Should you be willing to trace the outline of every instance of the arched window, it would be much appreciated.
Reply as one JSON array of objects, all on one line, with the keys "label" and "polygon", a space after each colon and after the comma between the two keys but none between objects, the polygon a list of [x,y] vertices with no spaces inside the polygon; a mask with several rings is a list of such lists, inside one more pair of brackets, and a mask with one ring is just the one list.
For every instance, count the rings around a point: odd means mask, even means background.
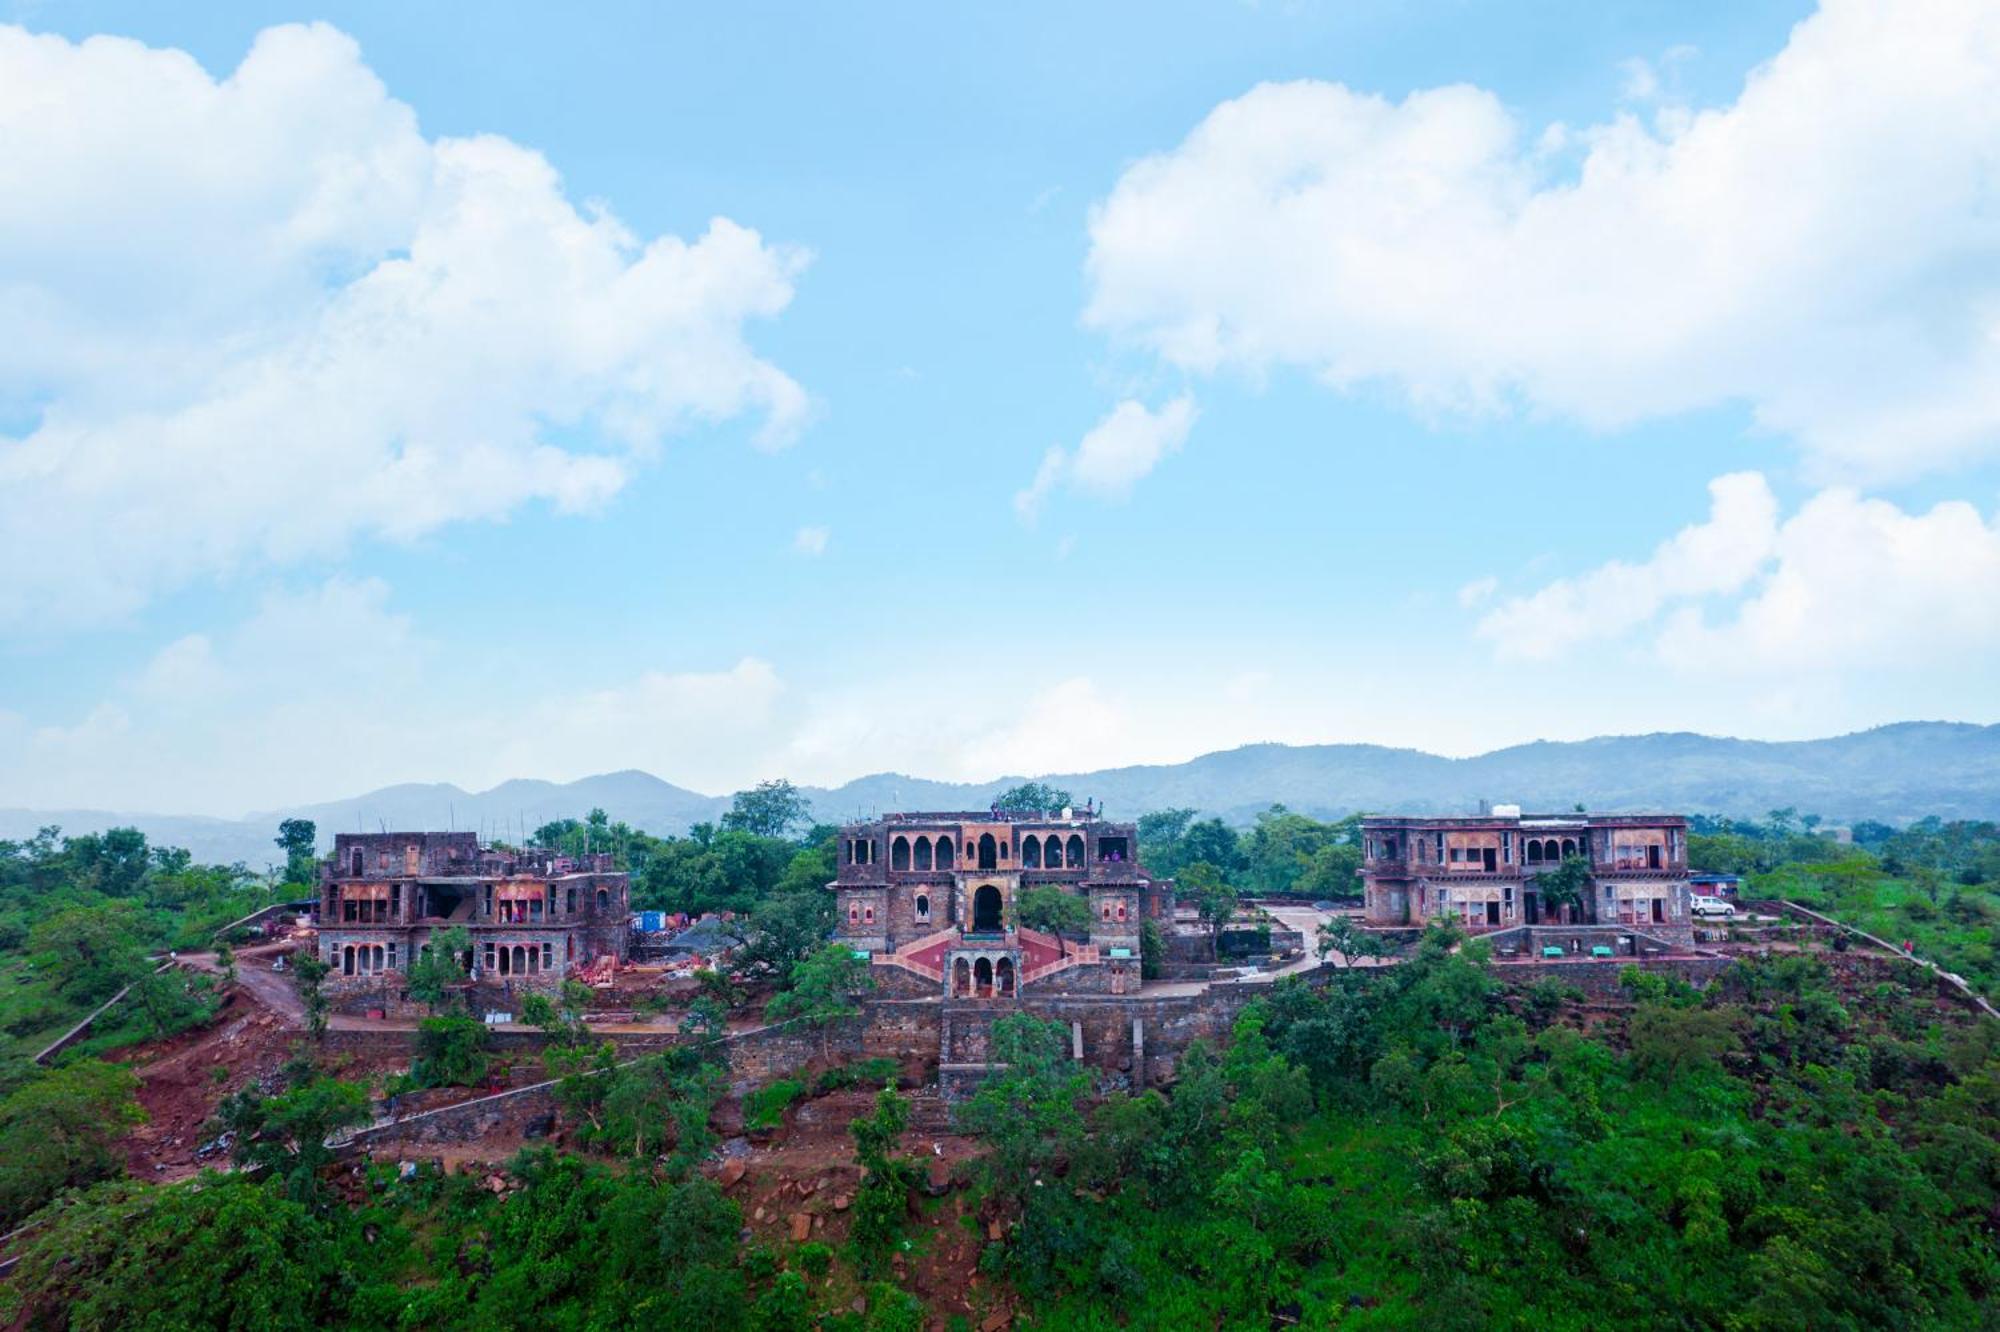
[{"label": "arched window", "polygon": [[910,846],[906,837],[898,836],[892,841],[891,856],[891,871],[907,871],[910,867]]},{"label": "arched window", "polygon": [[1003,957],[996,963],[995,976],[997,993],[1003,996],[1011,995],[1014,990],[1014,964],[1010,958]]},{"label": "arched window", "polygon": [[599,888],[596,894],[596,906],[599,913],[609,912],[610,907],[610,894],[607,889]]},{"label": "arched window", "polygon": [[931,902],[927,894],[919,894],[914,900],[914,912],[915,920],[919,923],[929,923],[931,910]]},{"label": "arched window", "polygon": [[848,921],[850,925],[858,925],[860,917],[858,905],[850,903],[848,910]]},{"label": "arched window", "polygon": [[1022,846],[1022,865],[1026,868],[1041,868],[1041,844],[1039,838],[1031,834],[1024,838]]},{"label": "arched window", "polygon": [[966,957],[958,957],[953,966],[953,994],[960,996],[967,996],[971,994],[972,981],[970,965]]},{"label": "arched window", "polygon": [[932,841],[926,836],[920,836],[916,841],[914,851],[914,868],[921,871],[931,870],[933,866]]},{"label": "arched window", "polygon": [[980,957],[974,962],[973,975],[976,993],[982,996],[990,995],[993,983],[993,968],[991,960],[985,957]]},{"label": "arched window", "polygon": [[991,884],[979,886],[974,895],[974,906],[972,927],[975,932],[999,932],[1002,928],[1002,897],[999,889]]},{"label": "arched window", "polygon": [[344,975],[353,975],[355,970],[355,949],[353,945],[346,945],[342,951],[342,970]]},{"label": "arched window", "polygon": [[982,833],[977,844],[977,866],[982,869],[992,869],[997,867],[997,842],[991,833]]},{"label": "arched window", "polygon": [[1079,868],[1084,865],[1085,855],[1085,847],[1084,842],[1080,835],[1072,834],[1069,838],[1067,844],[1067,867],[1072,868]]},{"label": "arched window", "polygon": [[1577,843],[1574,839],[1564,838],[1561,845],[1561,856],[1566,858],[1577,854]]},{"label": "arched window", "polygon": [[352,876],[359,877],[364,873],[364,861],[362,851],[357,849],[352,854]]},{"label": "arched window", "polygon": [[954,862],[954,849],[952,841],[949,837],[942,837],[937,841],[936,852],[936,867],[941,870],[948,870],[953,868]]},{"label": "arched window", "polygon": [[379,973],[386,970],[385,961],[385,947],[378,945],[373,948],[373,969]]}]

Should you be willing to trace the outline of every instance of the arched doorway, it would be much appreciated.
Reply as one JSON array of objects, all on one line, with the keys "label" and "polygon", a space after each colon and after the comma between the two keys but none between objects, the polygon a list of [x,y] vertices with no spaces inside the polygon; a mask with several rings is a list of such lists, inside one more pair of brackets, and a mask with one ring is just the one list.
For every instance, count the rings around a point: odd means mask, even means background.
[{"label": "arched doorway", "polygon": [[941,837],[938,841],[936,847],[936,868],[943,870],[952,869],[954,864],[954,853],[953,844],[949,837]]},{"label": "arched doorway", "polygon": [[975,993],[981,997],[991,996],[993,985],[993,967],[989,958],[981,957],[976,960],[973,970]]},{"label": "arched doorway", "polygon": [[899,836],[893,840],[891,848],[891,871],[905,872],[910,869],[910,844],[907,838]]},{"label": "arched doorway", "polygon": [[353,945],[346,945],[342,951],[343,975],[353,975],[355,971],[355,949]]},{"label": "arched doorway", "polygon": [[1002,996],[1011,996],[1014,991],[1014,964],[1011,958],[1002,957],[998,962],[995,970],[996,992]]},{"label": "arched doorway", "polygon": [[933,865],[932,843],[928,837],[920,836],[915,843],[913,863],[916,870],[923,871],[931,870]]},{"label": "arched doorway", "polygon": [[960,957],[954,962],[952,994],[959,996],[970,996],[972,983],[970,964],[966,958]]},{"label": "arched doorway", "polygon": [[974,895],[972,928],[976,932],[999,932],[1002,928],[1002,897],[999,889],[992,884],[979,886]]},{"label": "arched doorway", "polygon": [[1067,847],[1067,868],[1079,868],[1083,866],[1085,858],[1085,848],[1083,839],[1078,835],[1072,834],[1068,840]]},{"label": "arched doorway", "polygon": [[977,845],[977,866],[981,869],[993,869],[997,867],[997,844],[992,834],[986,833],[980,836]]},{"label": "arched doorway", "polygon": [[1041,842],[1035,835],[1029,835],[1022,842],[1022,864],[1024,868],[1041,868]]}]

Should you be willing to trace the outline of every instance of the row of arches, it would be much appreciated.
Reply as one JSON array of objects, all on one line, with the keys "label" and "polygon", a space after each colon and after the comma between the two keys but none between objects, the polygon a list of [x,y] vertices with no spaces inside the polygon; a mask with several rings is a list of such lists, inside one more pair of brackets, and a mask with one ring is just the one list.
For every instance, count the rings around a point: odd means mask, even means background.
[{"label": "row of arches", "polygon": [[1549,838],[1545,839],[1529,839],[1525,842],[1524,856],[1526,864],[1559,863],[1564,859],[1579,853],[1579,842],[1573,838]]},{"label": "row of arches", "polygon": [[971,959],[960,955],[954,962],[952,972],[952,992],[953,996],[984,998],[1012,996],[1015,992],[1016,974],[1012,957],[1002,956],[997,959],[981,956]]},{"label": "row of arches", "polygon": [[[956,856],[953,840],[948,836],[940,835],[935,841],[927,835],[920,835],[913,840],[899,834],[891,843],[891,869],[897,871],[919,870],[926,871],[934,869],[947,870],[954,868]],[[989,835],[982,840],[990,843],[992,839]]]},{"label": "row of arches", "polygon": [[394,961],[393,954],[386,949],[384,945],[348,944],[341,949],[341,973],[348,976],[376,974],[391,969]]},{"label": "row of arches", "polygon": [[1030,833],[1022,842],[1022,865],[1027,868],[1084,868],[1086,849],[1083,837],[1076,834],[1069,835],[1066,844],[1060,834],[1051,834],[1044,840]]}]

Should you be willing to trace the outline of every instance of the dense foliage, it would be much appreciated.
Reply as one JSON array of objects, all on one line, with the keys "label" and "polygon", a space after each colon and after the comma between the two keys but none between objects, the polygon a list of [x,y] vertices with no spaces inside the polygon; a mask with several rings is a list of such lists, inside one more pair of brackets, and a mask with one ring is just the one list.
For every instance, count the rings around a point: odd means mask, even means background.
[{"label": "dense foliage", "polygon": [[1262,1327],[1274,1320],[1361,1327],[1975,1327],[1991,1316],[2000,1281],[1989,1224],[2000,1195],[2000,1044],[1991,1025],[1953,1025],[1902,984],[1885,982],[1857,1004],[1841,1000],[1821,963],[1799,956],[1743,964],[1706,996],[1655,976],[1627,973],[1635,1007],[1617,1028],[1593,1034],[1548,1022],[1562,996],[1508,994],[1474,946],[1439,930],[1402,967],[1339,977],[1323,992],[1290,982],[1244,1012],[1224,1052],[1191,1051],[1170,1094],[1115,1095],[1086,1114],[1081,1081],[1060,1059],[1062,1033],[1024,1017],[1002,1021],[1009,1066],[966,1109],[966,1123],[992,1140],[988,1184],[1013,1223],[986,1261],[1034,1294],[1048,1327]]}]

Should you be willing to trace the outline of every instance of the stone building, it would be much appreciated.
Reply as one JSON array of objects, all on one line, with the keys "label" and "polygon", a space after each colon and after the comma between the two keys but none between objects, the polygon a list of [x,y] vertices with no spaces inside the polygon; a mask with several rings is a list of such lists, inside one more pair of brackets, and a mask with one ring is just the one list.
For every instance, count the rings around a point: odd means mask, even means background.
[{"label": "stone building", "polygon": [[[1662,814],[1586,814],[1525,815],[1505,805],[1488,814],[1462,817],[1369,817],[1362,822],[1365,923],[1380,927],[1406,926],[1449,915],[1472,932],[1579,927],[1618,930],[1627,942],[1641,935],[1678,947],[1692,943],[1685,817]],[[1590,881],[1575,903],[1551,904],[1540,881],[1572,856],[1587,862]]]},{"label": "stone building", "polygon": [[473,833],[391,832],[336,835],[333,854],[321,863],[318,898],[319,956],[331,967],[326,986],[335,992],[393,991],[409,961],[428,949],[434,932],[463,926],[472,938],[470,969],[476,982],[518,982],[517,988],[556,988],[564,976],[608,958],[625,959],[629,934],[629,875],[612,869],[610,855],[571,857],[540,849],[506,850],[481,846]]},{"label": "stone building", "polygon": [[[1008,997],[1036,983],[1068,990],[1135,994],[1139,986],[1140,930],[1146,918],[1171,924],[1174,885],[1147,872],[1139,860],[1136,826],[1069,810],[1053,814],[990,811],[896,814],[841,829],[838,877],[828,887],[837,897],[837,939],[939,986],[951,997]],[[1021,926],[1017,912],[1022,893],[1049,884],[1088,902],[1091,924],[1087,943],[1078,943]]]}]

